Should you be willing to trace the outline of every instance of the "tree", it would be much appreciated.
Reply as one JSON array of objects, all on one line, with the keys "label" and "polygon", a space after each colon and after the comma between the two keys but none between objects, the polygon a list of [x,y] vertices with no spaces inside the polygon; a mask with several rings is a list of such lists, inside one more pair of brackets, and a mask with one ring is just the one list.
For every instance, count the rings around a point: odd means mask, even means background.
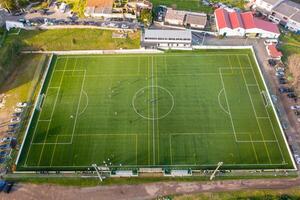
[{"label": "tree", "polygon": [[147,26],[149,26],[152,22],[152,14],[151,10],[147,9],[143,9],[142,11],[141,9],[140,17],[140,21],[146,25]]},{"label": "tree", "polygon": [[10,11],[11,10],[16,8],[16,4],[15,0],[0,0],[0,4],[5,8]]},{"label": "tree", "polygon": [[289,71],[291,74],[293,78],[292,82],[292,86],[298,91],[300,90],[300,54],[294,54],[290,56],[289,55],[288,61],[288,65]]}]

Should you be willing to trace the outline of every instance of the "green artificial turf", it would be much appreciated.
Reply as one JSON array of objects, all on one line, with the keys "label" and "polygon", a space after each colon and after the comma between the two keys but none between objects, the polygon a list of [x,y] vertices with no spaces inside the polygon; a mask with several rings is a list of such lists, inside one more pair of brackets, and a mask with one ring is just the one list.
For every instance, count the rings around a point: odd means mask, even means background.
[{"label": "green artificial turf", "polygon": [[265,107],[266,101],[261,91],[266,91],[251,52],[247,50],[216,50],[148,55],[91,55],[54,57],[52,65],[42,90],[41,109],[36,110],[17,166],[18,170],[71,170],[86,169],[94,163],[119,168],[152,167],[195,168],[214,168],[219,161],[224,162],[222,169],[245,169],[294,168],[271,106]]}]

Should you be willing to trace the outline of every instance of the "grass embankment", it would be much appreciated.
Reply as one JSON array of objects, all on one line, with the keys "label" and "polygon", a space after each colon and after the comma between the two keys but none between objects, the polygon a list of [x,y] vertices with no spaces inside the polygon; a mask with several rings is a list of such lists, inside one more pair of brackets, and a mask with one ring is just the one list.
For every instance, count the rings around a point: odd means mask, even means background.
[{"label": "grass embankment", "polygon": [[[62,175],[59,177],[55,177],[50,175],[26,174],[23,175],[19,174],[16,176],[13,174],[9,174],[4,177],[6,181],[7,180],[18,182],[26,183],[39,184],[50,184],[66,186],[77,186],[86,187],[102,185],[135,185],[147,183],[168,182],[197,182],[201,183],[202,182],[209,181],[209,176],[202,176],[180,177],[160,177],[156,176],[150,177],[151,176],[143,177],[145,176],[126,178],[110,178],[106,179],[101,183],[97,177],[93,178],[72,177],[68,177],[68,175]],[[214,180],[238,180],[261,179],[295,178],[296,176],[293,175],[289,176],[246,176],[216,176]]]},{"label": "grass embankment", "polygon": [[22,30],[18,36],[15,36],[18,40],[22,41],[23,47],[22,49],[29,50],[79,50],[102,49],[121,49],[119,48],[127,49],[140,48],[140,32],[128,33],[128,38],[121,39],[117,38],[117,39],[112,38],[113,31],[106,30],[92,29],[56,29],[54,30],[42,30],[26,31]]},{"label": "grass embankment", "polygon": [[300,189],[299,187],[296,187],[288,189],[272,190],[245,190],[241,191],[225,192],[205,192],[205,193],[189,195],[177,196],[176,197],[170,199],[177,200],[230,200],[282,200],[296,200],[300,199]]},{"label": "grass embankment", "polygon": [[206,6],[202,4],[202,1],[196,0],[158,0],[151,0],[152,4],[153,2],[154,7],[161,5],[163,5],[174,8],[174,9],[191,11],[195,11],[208,13],[212,13],[213,11],[213,10],[210,6]]},{"label": "grass embankment", "polygon": [[281,46],[280,44],[280,49],[283,53],[284,56],[283,59],[285,62],[289,56],[293,54],[300,54],[300,35],[298,35],[291,33],[285,33],[287,34],[282,34],[280,39],[282,42]]}]

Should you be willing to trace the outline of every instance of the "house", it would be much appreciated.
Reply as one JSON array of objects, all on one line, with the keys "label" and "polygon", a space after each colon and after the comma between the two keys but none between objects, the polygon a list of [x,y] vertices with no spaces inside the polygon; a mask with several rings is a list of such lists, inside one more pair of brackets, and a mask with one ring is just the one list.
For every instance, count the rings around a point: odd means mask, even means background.
[{"label": "house", "polygon": [[164,17],[164,24],[167,25],[185,27],[195,29],[204,29],[206,25],[207,21],[207,15],[204,13],[191,12],[187,11],[175,10],[171,8],[166,8],[166,13]]},{"label": "house", "polygon": [[300,31],[300,27],[299,29],[300,23],[300,4],[290,1],[284,1],[274,8],[271,13],[268,17],[270,20],[278,24],[280,23],[282,25],[295,32]]},{"label": "house", "polygon": [[146,0],[135,0],[131,1],[123,0],[87,0],[87,2],[84,14],[88,17],[112,18],[121,18],[136,19],[142,9],[152,9],[152,3]]},{"label": "house", "polygon": [[184,21],[186,13],[186,11],[174,10],[172,8],[168,8],[166,13],[164,23],[168,24],[169,25],[182,26],[184,25]]},{"label": "house", "polygon": [[190,30],[166,30],[158,29],[160,30],[149,29],[145,29],[145,32],[143,33],[142,40],[142,46],[149,48],[158,48],[156,47],[165,48],[190,48],[192,44],[192,35]]},{"label": "house", "polygon": [[299,11],[293,15],[287,22],[285,26],[287,28],[292,31],[297,33],[300,34],[300,11]]},{"label": "house", "polygon": [[255,0],[254,6],[255,4],[255,9],[256,9],[262,12],[262,13],[266,13],[267,14],[271,13],[272,9],[273,9],[282,2],[285,0]]},{"label": "house", "polygon": [[193,29],[204,29],[207,23],[207,18],[206,14],[202,14],[200,13],[198,14],[187,14],[185,19],[184,24],[185,26]]},{"label": "house", "polygon": [[85,16],[90,17],[88,16],[94,17],[98,17],[107,18],[112,17],[112,11],[114,0],[87,0],[87,4],[85,10]]},{"label": "house", "polygon": [[11,29],[14,28],[21,28],[21,29],[25,27],[24,24],[25,23],[14,21],[7,21],[5,22],[6,26],[5,24],[6,30],[10,31],[9,30]]},{"label": "house", "polygon": [[215,15],[216,25],[219,35],[228,36],[241,36],[239,37],[245,36],[250,37],[273,38],[278,38],[280,34],[279,30],[276,24],[254,17],[252,13],[248,12],[240,13],[234,10],[221,8],[215,9]]},{"label": "house", "polygon": [[266,48],[268,55],[272,58],[276,60],[280,60],[282,56],[282,53],[279,51],[277,49],[275,44],[270,44],[266,46]]}]

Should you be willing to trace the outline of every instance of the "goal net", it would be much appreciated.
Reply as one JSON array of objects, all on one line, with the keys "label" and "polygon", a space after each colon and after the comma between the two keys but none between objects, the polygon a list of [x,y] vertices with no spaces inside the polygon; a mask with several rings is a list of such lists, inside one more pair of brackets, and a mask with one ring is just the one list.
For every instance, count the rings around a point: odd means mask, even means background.
[{"label": "goal net", "polygon": [[266,91],[262,91],[261,94],[264,100],[265,107],[267,107],[271,105],[271,100],[270,100]]},{"label": "goal net", "polygon": [[40,111],[44,100],[45,94],[40,94],[37,101],[36,110]]}]

